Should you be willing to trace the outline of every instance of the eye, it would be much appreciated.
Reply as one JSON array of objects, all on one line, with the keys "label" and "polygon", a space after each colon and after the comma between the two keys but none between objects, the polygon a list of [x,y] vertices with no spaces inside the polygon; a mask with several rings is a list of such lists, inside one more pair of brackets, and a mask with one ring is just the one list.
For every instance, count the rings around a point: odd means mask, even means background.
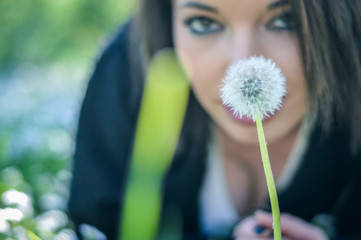
[{"label": "eye", "polygon": [[270,20],[270,22],[266,24],[266,29],[270,30],[283,31],[291,31],[295,29],[295,21],[293,16],[291,12],[285,12],[277,16]]},{"label": "eye", "polygon": [[202,34],[207,34],[216,33],[221,31],[225,28],[218,22],[210,18],[202,16],[196,16],[198,17],[193,17],[188,19],[184,22],[187,27],[192,33],[201,35]]}]

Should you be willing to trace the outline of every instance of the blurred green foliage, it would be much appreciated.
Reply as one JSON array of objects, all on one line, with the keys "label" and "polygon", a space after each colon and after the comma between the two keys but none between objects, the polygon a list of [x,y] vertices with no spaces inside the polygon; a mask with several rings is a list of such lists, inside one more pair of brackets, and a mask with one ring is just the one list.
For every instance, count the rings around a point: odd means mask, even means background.
[{"label": "blurred green foliage", "polygon": [[[132,15],[136,1],[129,0],[0,0],[0,7],[0,239],[40,239],[69,240],[76,239],[71,222],[66,214],[66,205],[71,177],[71,162],[77,118],[87,79],[96,56],[118,26]],[[85,239],[102,239],[96,230],[86,225],[84,233]]]},{"label": "blurred green foliage", "polygon": [[20,62],[30,62],[40,64],[61,59],[76,58],[88,56],[94,53],[94,47],[103,39],[106,34],[111,32],[121,22],[130,16],[135,0],[129,0],[48,0],[0,0],[0,70],[13,67]]}]

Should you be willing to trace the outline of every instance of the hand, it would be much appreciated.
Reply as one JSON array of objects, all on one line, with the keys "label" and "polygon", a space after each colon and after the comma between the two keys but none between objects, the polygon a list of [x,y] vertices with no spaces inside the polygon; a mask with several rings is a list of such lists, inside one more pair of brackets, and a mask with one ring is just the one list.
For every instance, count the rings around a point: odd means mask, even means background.
[{"label": "hand", "polygon": [[[271,213],[269,213],[262,211],[257,211],[254,215],[246,218],[239,224],[236,227],[233,235],[235,240],[272,240],[272,223],[273,221]],[[329,240],[325,234],[322,229],[318,227],[306,222],[298,217],[288,214],[281,214],[282,240]]]}]

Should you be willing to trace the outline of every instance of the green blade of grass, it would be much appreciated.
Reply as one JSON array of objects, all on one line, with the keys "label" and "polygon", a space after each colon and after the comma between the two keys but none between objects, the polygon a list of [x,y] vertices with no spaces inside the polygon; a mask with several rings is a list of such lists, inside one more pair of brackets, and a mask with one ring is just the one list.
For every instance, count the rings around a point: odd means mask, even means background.
[{"label": "green blade of grass", "polygon": [[169,50],[163,50],[154,57],[149,66],[136,132],[132,158],[123,209],[123,214],[120,237],[124,240],[138,240],[154,239],[158,228],[158,224],[161,205],[161,183],[164,176],[169,167],[175,151],[183,122],[189,95],[189,84],[183,72],[173,51]]}]

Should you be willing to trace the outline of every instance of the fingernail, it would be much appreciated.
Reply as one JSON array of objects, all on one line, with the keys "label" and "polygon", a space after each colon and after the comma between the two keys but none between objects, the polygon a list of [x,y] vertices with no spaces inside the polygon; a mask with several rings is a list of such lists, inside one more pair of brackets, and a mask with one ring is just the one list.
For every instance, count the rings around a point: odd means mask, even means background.
[{"label": "fingernail", "polygon": [[255,233],[257,234],[261,234],[267,229],[264,227],[260,226],[256,226],[254,229]]}]

